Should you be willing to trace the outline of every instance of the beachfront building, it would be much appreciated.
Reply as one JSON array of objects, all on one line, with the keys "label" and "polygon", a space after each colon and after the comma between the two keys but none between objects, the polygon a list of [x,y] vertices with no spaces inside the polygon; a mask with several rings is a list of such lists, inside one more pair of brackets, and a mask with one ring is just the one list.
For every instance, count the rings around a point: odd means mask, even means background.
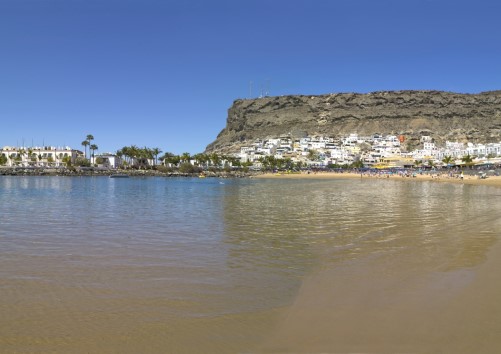
[{"label": "beachfront building", "polygon": [[487,144],[486,145],[486,155],[489,156],[500,156],[501,154],[501,143],[489,143]]},{"label": "beachfront building", "polygon": [[436,147],[435,143],[434,143],[429,140],[424,140],[423,145],[423,149],[418,149],[413,151],[412,153],[412,157],[416,160],[422,161],[425,160],[435,160],[439,159],[441,155],[440,153],[440,149]]},{"label": "beachfront building", "polygon": [[483,144],[478,144],[468,143],[466,149],[466,154],[471,156],[484,157],[486,154],[486,146]]},{"label": "beachfront building", "polygon": [[[295,139],[282,136],[276,138],[257,140],[253,143],[240,149],[240,153],[235,155],[242,162],[255,162],[266,156],[273,156],[278,159],[290,158],[293,162],[300,162],[305,165],[316,166],[339,165],[349,164],[360,159],[367,166],[408,166],[417,161],[427,165],[441,165],[444,158],[450,156],[455,160],[455,164],[461,164],[461,158],[467,155],[478,157],[476,161],[482,163],[501,155],[501,143],[477,144],[470,143],[466,145],[462,143],[446,141],[445,147],[438,147],[429,135],[423,135],[420,139],[422,148],[404,153],[401,149],[401,145],[404,140],[402,136],[375,134],[366,137],[353,133],[348,136],[336,138],[321,136],[308,136]],[[313,161],[309,161],[311,151],[315,151],[318,157]]]},{"label": "beachfront building", "polygon": [[455,159],[459,159],[466,154],[464,143],[446,141],[445,148],[440,150],[438,156],[441,160],[447,156],[451,156]]},{"label": "beachfront building", "polygon": [[121,167],[123,162],[121,158],[115,154],[109,153],[103,153],[99,154],[94,155],[96,156],[91,157],[91,163],[98,166],[99,167],[110,168],[115,169]]},{"label": "beachfront building", "polygon": [[4,166],[11,167],[57,167],[66,166],[69,161],[73,165],[78,156],[84,156],[81,151],[72,149],[69,147],[54,147],[50,146],[42,147],[15,147],[5,146],[0,151],[0,155],[3,155],[6,159]]}]

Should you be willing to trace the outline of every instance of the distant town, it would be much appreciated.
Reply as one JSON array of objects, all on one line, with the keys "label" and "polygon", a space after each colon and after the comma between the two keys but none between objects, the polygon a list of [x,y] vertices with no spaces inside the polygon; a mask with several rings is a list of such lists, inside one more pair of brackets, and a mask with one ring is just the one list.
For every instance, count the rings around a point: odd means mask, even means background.
[{"label": "distant town", "polygon": [[425,168],[452,167],[497,164],[501,163],[501,142],[481,144],[454,142],[447,141],[444,146],[437,146],[429,135],[421,135],[419,148],[412,151],[404,151],[402,145],[405,140],[405,136],[375,134],[370,136],[362,136],[355,133],[341,138],[335,138],[324,136],[308,136],[301,138],[293,138],[287,135],[266,139],[258,139],[241,147],[239,152],[232,154],[203,153],[192,155],[185,153],[178,155],[163,152],[160,148],[139,148],[133,145],[124,147],[113,153],[97,153],[99,147],[92,143],[94,137],[90,134],[82,143],[83,151],[69,147],[38,146],[24,147],[16,147],[4,146],[0,151],[0,167],[13,167],[28,168],[32,167],[61,168],[67,167],[76,168],[89,167],[103,169],[180,169],[186,172],[198,172],[205,169],[213,168],[266,170],[275,169],[333,168],[373,168],[377,169],[400,168]]}]

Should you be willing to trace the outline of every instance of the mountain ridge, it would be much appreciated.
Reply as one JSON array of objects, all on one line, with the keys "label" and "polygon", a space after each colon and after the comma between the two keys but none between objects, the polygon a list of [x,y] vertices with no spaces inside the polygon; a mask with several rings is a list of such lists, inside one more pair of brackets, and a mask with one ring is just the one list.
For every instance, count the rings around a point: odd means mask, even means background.
[{"label": "mountain ridge", "polygon": [[206,152],[235,153],[240,147],[256,140],[288,135],[294,137],[321,135],[335,137],[341,137],[353,133],[361,135],[386,134],[405,135],[404,149],[416,148],[422,135],[429,135],[439,144],[443,144],[446,140],[478,143],[501,142],[501,90],[476,93],[460,93],[432,90],[402,90],[400,91],[379,91],[367,93],[335,93],[320,95],[292,95],[265,97],[253,99],[236,99],[228,110],[226,127],[219,133],[215,141],[207,146]]}]

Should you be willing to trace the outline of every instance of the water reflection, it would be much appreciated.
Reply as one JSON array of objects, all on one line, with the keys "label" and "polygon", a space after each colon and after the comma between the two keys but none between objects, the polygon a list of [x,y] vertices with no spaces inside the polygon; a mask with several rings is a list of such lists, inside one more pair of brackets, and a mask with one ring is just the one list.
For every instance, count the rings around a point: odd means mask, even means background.
[{"label": "water reflection", "polygon": [[[487,252],[498,239],[500,205],[488,187],[376,180],[241,180],[134,178],[124,179],[48,177],[0,177],[0,286],[3,291],[0,303],[0,347],[8,336],[13,343],[47,343],[42,351],[91,351],[89,346],[131,352],[146,343],[161,347],[219,353],[248,351],[271,329],[278,310],[292,303],[305,277],[320,269],[361,269],[369,274],[388,274],[399,270],[406,274],[435,271],[451,274],[461,274],[485,261]],[[26,347],[9,344],[12,351],[21,351]],[[357,279],[353,272],[345,271],[346,279]],[[136,347],[119,346],[126,343],[137,343]]]},{"label": "water reflection", "polygon": [[[239,187],[225,197],[225,241],[234,246],[230,249],[236,264],[246,256],[248,261],[283,270],[294,268],[300,275],[325,258],[332,262],[341,261],[379,252],[407,254],[412,252],[414,261],[426,260],[438,266],[444,263],[444,259],[455,259],[454,267],[471,266],[479,263],[498,235],[493,231],[499,206],[489,201],[490,197],[488,189],[454,184],[417,183],[381,180],[367,181],[345,181],[339,180],[321,181],[285,180],[281,181],[266,181]],[[465,257],[455,257],[457,253],[470,256],[461,263],[457,262]],[[467,232],[475,224],[475,232]]]}]

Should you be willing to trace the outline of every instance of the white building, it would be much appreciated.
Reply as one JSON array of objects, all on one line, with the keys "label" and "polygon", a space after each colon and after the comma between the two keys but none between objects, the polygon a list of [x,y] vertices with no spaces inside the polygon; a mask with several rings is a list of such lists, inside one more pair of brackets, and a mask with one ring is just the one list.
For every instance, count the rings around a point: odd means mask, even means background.
[{"label": "white building", "polygon": [[256,151],[256,147],[254,146],[245,146],[240,148],[240,153],[243,154],[250,153]]},{"label": "white building", "polygon": [[471,156],[482,156],[486,155],[486,148],[484,144],[478,144],[468,143],[466,149],[466,154],[470,155]]},{"label": "white building", "polygon": [[84,155],[81,151],[72,149],[69,147],[54,147],[50,146],[44,147],[13,147],[5,146],[0,151],[0,155],[6,156],[7,160],[5,166],[34,167],[55,167],[66,166],[67,162],[74,164],[77,157]]},{"label": "white building", "polygon": [[308,147],[310,149],[317,150],[321,149],[325,149],[326,145],[326,143],[325,142],[317,141],[311,141]]},{"label": "white building", "polygon": [[110,153],[103,153],[101,154],[97,154],[93,157],[91,157],[91,162],[92,164],[96,164],[101,167],[114,168],[118,168],[122,166],[122,159],[118,156],[114,154]]},{"label": "white building", "polygon": [[343,143],[344,145],[353,146],[358,143],[359,137],[358,139],[358,134],[350,134],[349,136],[343,139]]},{"label": "white building", "polygon": [[490,143],[486,145],[486,154],[488,155],[492,155],[497,156],[501,155],[501,142],[499,143]]}]

